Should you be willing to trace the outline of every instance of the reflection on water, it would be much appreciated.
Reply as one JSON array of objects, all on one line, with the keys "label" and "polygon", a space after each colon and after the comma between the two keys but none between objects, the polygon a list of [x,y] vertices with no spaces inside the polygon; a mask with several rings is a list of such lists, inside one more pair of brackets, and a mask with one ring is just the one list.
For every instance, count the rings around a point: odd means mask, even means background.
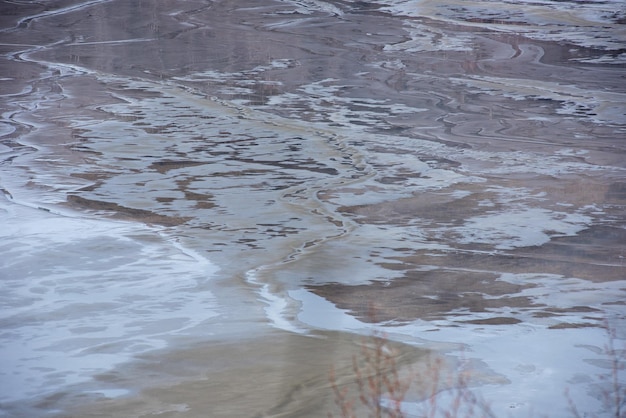
[{"label": "reflection on water", "polygon": [[[377,2],[265,1],[247,5],[218,1],[134,2],[119,0],[1,6],[2,77],[1,173],[3,273],[1,350],[7,365],[1,375],[3,413],[29,415],[86,407],[123,416],[168,412],[188,416],[320,415],[320,408],[333,408],[326,377],[328,366],[349,360],[357,336],[382,328],[417,365],[426,351],[446,359],[452,369],[465,352],[477,366],[475,380],[497,413],[521,416],[548,411],[555,416],[568,416],[563,390],[567,387],[587,413],[603,413],[597,382],[605,318],[620,331],[624,320],[625,91],[623,81],[624,6],[620,3],[448,2],[381,0]],[[247,373],[258,380],[258,388],[241,383]]]}]

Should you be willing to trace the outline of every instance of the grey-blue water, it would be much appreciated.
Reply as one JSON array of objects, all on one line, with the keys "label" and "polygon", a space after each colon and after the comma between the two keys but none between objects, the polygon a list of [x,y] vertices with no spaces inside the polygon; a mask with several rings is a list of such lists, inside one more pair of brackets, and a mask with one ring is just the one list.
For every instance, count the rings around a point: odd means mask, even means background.
[{"label": "grey-blue water", "polygon": [[[605,416],[616,408],[602,396],[617,389],[604,379],[615,367],[605,345],[623,346],[626,311],[626,161],[625,6],[621,1],[587,2],[381,0],[373,2],[329,1],[80,1],[0,2],[0,251],[0,416],[133,416],[228,417],[337,415],[330,370],[334,367],[342,385],[351,389],[355,379],[350,358],[359,355],[363,336],[385,334],[403,367],[428,368],[434,358],[447,376],[470,375],[470,386],[498,417],[573,416],[566,390],[582,416]],[[417,377],[402,406],[405,416],[442,415],[455,400],[450,381],[435,390],[442,411],[433,412],[425,379]],[[622,391],[626,376],[616,379]]]}]

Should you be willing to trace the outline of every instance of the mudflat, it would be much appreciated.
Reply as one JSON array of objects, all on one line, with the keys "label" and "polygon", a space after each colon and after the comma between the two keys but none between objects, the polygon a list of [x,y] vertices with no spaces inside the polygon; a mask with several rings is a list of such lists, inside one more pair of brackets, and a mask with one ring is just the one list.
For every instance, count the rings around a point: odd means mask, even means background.
[{"label": "mudflat", "polygon": [[[624,7],[621,1],[592,2],[404,1],[257,1],[251,4],[223,1],[61,1],[0,4],[0,215],[2,302],[0,345],[0,411],[8,416],[321,416],[341,414],[332,382],[338,383],[362,416],[358,385],[371,346],[393,359],[380,368],[412,381],[401,405],[406,416],[418,416],[436,401],[444,411],[459,377],[500,416],[570,416],[567,389],[584,415],[613,411],[602,395],[611,389],[601,377],[612,360],[605,343],[622,343],[625,317],[626,89],[624,82]],[[389,394],[375,393],[373,404],[389,408]],[[446,378],[431,387],[433,363]]]}]

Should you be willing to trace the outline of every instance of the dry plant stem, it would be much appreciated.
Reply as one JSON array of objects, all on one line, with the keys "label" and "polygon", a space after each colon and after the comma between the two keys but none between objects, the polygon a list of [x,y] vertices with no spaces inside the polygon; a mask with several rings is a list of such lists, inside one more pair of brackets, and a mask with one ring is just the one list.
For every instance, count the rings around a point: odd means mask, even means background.
[{"label": "dry plant stem", "polygon": [[[341,413],[341,417],[346,418],[356,418],[356,416],[353,409],[354,405],[354,401],[350,401],[347,397],[348,387],[340,389],[337,382],[334,368],[331,369],[330,381],[332,389],[335,395],[335,402],[340,409]],[[331,418],[334,416],[329,413],[327,417]]]},{"label": "dry plant stem", "polygon": [[[401,407],[412,381],[428,384],[428,399],[424,416],[430,418],[441,416],[448,418],[494,417],[487,403],[477,397],[469,387],[469,374],[465,372],[451,372],[446,380],[442,378],[443,362],[438,358],[431,361],[425,373],[421,375],[410,371],[407,377],[401,377],[396,362],[397,353],[387,344],[388,340],[383,336],[376,334],[363,342],[359,356],[353,356],[352,366],[357,394],[350,399],[348,387],[339,388],[334,370],[331,371],[330,380],[335,397],[335,401],[341,412],[341,417],[346,418],[356,417],[356,404],[365,408],[370,418],[405,418]],[[454,398],[449,405],[439,405],[438,401],[441,388],[446,386]],[[386,408],[381,402],[384,395],[388,401]],[[359,414],[359,418],[363,418],[363,414]]]},{"label": "dry plant stem", "polygon": [[[350,399],[348,387],[339,388],[333,369],[329,378],[335,395],[335,402],[339,406],[342,418],[356,418],[355,407],[359,402],[369,413],[368,417],[377,418],[387,417],[394,418],[404,418],[401,407],[412,381],[418,379],[429,386],[428,399],[423,416],[430,418],[441,416],[448,418],[471,418],[476,417],[491,418],[495,417],[488,404],[470,389],[470,375],[467,371],[452,372],[447,379],[442,378],[443,362],[438,358],[432,361],[423,376],[412,372],[405,378],[401,378],[396,363],[396,353],[388,344],[385,335],[376,334],[364,341],[361,347],[360,356],[354,355],[352,365],[355,378],[353,382],[357,387],[356,399]],[[626,418],[626,385],[619,381],[626,366],[626,345],[622,350],[614,348],[617,337],[616,329],[606,324],[608,340],[601,352],[610,359],[611,371],[599,376],[601,380],[607,382],[609,386],[602,394],[609,414],[614,418]],[[565,394],[570,412],[574,418],[582,418],[582,415],[567,389]],[[443,388],[453,394],[450,405],[440,405],[439,393]],[[381,401],[383,396],[388,396],[389,407],[383,408]]]},{"label": "dry plant stem", "polygon": [[[613,418],[626,418],[626,385],[623,385],[620,381],[621,374],[626,367],[626,346],[620,350],[615,349],[614,343],[617,338],[616,329],[609,324],[608,321],[604,321],[608,339],[603,349],[603,354],[609,357],[611,362],[611,372],[599,376],[600,380],[609,381],[610,385],[610,389],[603,392],[603,397],[606,405],[610,410],[606,412],[609,412]],[[565,393],[570,411],[575,418],[582,418],[580,411],[571,396],[567,388]]]},{"label": "dry plant stem", "polygon": [[383,409],[381,402],[383,395],[388,394],[391,402],[395,407],[385,410],[386,415],[392,417],[402,417],[400,406],[409,384],[402,382],[399,377],[395,361],[395,354],[386,344],[386,338],[376,335],[369,343],[362,344],[361,351],[362,365],[358,362],[356,357],[353,358],[353,368],[357,381],[360,402],[371,412],[370,417],[379,418],[383,417]]},{"label": "dry plant stem", "polygon": [[447,405],[438,405],[438,397],[442,376],[443,365],[441,359],[436,359],[431,365],[428,370],[428,377],[432,389],[428,405],[427,416],[431,418],[438,416],[443,416],[447,418],[474,417],[493,418],[494,415],[487,402],[477,396],[469,387],[470,384],[469,379],[470,375],[467,371],[451,372],[445,382],[445,386],[453,395],[451,402]]},{"label": "dry plant stem", "polygon": [[612,385],[612,394],[610,393],[605,394],[610,405],[612,399],[615,406],[615,418],[624,418],[626,415],[626,386],[620,385],[619,378],[621,371],[623,371],[626,366],[624,364],[626,352],[626,347],[621,351],[621,355],[616,350],[614,346],[614,342],[616,338],[616,332],[615,328],[607,326],[609,337],[605,350],[611,357],[612,365],[611,373]]},{"label": "dry plant stem", "polygon": [[[401,410],[401,405],[412,379],[402,379],[399,374],[395,358],[397,354],[392,348],[388,347],[386,338],[376,334],[367,339],[361,345],[360,355],[353,356],[352,366],[357,388],[357,401],[368,411],[371,418],[382,418],[383,416],[391,418],[403,418],[404,416]],[[355,417],[355,401],[348,399],[348,387],[339,388],[334,370],[331,370],[330,382],[335,396],[335,402],[338,406],[343,418],[350,417]],[[389,397],[391,408],[383,408],[381,401],[385,394]]]},{"label": "dry plant stem", "polygon": [[582,418],[569,392],[569,388],[565,388],[565,395],[568,402],[568,406],[574,418]]},{"label": "dry plant stem", "polygon": [[429,418],[434,418],[436,414],[437,408],[437,397],[438,391],[440,384],[440,371],[442,363],[440,359],[436,359],[434,363],[429,367],[428,372],[432,388],[431,393],[429,399]]}]

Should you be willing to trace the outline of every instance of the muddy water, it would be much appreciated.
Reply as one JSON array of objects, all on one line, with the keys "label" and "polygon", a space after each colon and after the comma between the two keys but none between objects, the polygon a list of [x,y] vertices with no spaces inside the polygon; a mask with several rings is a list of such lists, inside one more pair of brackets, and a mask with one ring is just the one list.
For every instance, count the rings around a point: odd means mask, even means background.
[{"label": "muddy water", "polygon": [[[2,134],[0,167],[2,256],[1,409],[5,416],[295,416],[322,416],[336,408],[328,376],[333,365],[341,382],[354,381],[351,360],[367,334],[385,332],[402,367],[425,368],[437,357],[451,374],[471,369],[472,383],[499,416],[570,416],[564,389],[573,394],[582,413],[606,414],[601,394],[607,389],[597,375],[607,372],[603,327],[607,318],[621,342],[625,314],[626,90],[624,82],[624,6],[620,2],[582,3],[382,1],[378,2],[263,1],[248,5],[224,1],[109,1],[1,4]],[[416,383],[404,406],[408,416],[420,416],[425,389]]]}]

